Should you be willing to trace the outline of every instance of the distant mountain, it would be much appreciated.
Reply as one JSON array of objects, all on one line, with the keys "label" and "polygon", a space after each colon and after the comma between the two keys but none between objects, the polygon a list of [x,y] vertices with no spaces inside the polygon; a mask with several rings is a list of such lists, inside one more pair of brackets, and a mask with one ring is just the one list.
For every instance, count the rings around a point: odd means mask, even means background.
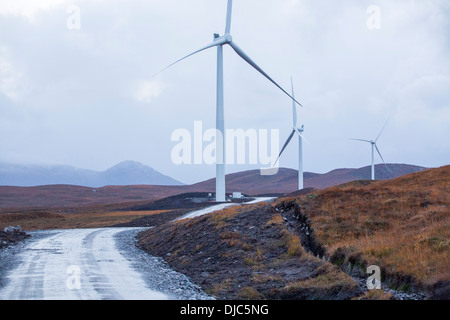
[{"label": "distant mountain", "polygon": [[151,185],[164,185],[168,186],[175,185],[182,185],[184,184],[168,176],[164,175],[150,167],[134,161],[124,161],[105,171],[100,173],[101,179],[101,185]]},{"label": "distant mountain", "polygon": [[0,185],[7,186],[34,186],[62,184],[69,185],[74,185],[90,187],[100,187],[108,185],[166,185],[171,186],[178,185],[182,185],[182,183],[172,178],[162,174],[150,167],[134,161],[124,161],[105,171],[98,171],[75,168],[71,166],[55,165],[24,165],[0,164]]}]

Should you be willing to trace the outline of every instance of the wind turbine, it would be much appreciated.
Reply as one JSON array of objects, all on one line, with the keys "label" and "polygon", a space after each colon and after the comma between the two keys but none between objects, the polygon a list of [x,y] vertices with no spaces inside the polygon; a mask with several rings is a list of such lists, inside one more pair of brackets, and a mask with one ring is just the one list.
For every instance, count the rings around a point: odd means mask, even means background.
[{"label": "wind turbine", "polygon": [[375,149],[383,162],[386,168],[390,171],[385,162],[377,145],[377,142],[379,138],[383,132],[387,124],[387,121],[378,135],[375,140],[354,139],[350,139],[350,140],[366,142],[371,144],[371,180],[375,180],[375,170],[374,159],[374,155]]},{"label": "wind turbine", "polygon": [[[285,143],[275,163],[277,162],[295,134],[299,135],[298,136],[298,145],[299,157],[298,162],[299,160],[298,167],[298,190],[304,189],[303,176],[303,159],[302,142],[304,138],[307,142],[303,135],[304,129],[304,124],[300,127],[296,124],[298,123],[297,118],[297,112],[296,105],[294,97],[292,102],[293,114],[293,128],[291,133]],[[291,77],[292,97],[294,96],[294,92],[293,81]]]},{"label": "wind turbine", "polygon": [[232,5],[232,0],[228,0],[225,32],[223,36],[214,33],[214,41],[208,45],[174,62],[159,72],[158,74],[179,62],[191,56],[210,48],[217,47],[217,87],[216,110],[216,130],[218,134],[216,138],[216,202],[225,202],[225,139],[224,105],[223,68],[223,46],[228,45],[244,60],[287,95],[296,103],[301,106],[301,104],[296,100],[278,84],[262,69],[258,65],[234,42],[230,33],[231,29]]}]

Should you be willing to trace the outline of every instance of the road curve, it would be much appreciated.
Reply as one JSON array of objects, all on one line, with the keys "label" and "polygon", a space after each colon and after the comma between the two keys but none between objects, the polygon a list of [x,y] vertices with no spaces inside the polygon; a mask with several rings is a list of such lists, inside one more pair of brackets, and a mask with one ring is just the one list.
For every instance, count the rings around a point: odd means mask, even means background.
[{"label": "road curve", "polygon": [[161,300],[172,299],[175,297],[149,287],[148,282],[144,280],[143,274],[135,266],[134,258],[123,254],[116,247],[116,235],[127,228],[105,228],[103,229],[78,229],[50,231],[50,235],[29,242],[20,254],[19,259],[22,263],[8,273],[6,286],[0,290],[0,299],[11,300],[134,300]]},{"label": "road curve", "polygon": [[263,202],[271,202],[275,200],[277,198],[273,197],[258,197],[253,200],[248,202],[241,203],[243,204],[237,203],[227,202],[218,204],[202,209],[191,212],[188,213],[180,217],[175,219],[174,221],[195,218],[201,216],[218,211],[222,210],[228,207],[242,205],[251,204],[255,204]]}]

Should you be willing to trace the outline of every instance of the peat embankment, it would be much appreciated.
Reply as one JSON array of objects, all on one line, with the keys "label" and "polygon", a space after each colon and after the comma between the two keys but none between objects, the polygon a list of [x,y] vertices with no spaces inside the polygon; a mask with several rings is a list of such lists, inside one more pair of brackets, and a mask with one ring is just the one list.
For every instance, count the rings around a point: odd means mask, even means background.
[{"label": "peat embankment", "polygon": [[281,214],[271,204],[258,204],[256,205],[236,206],[191,220],[186,220],[163,224],[143,232],[138,237],[138,246],[152,255],[164,258],[175,270],[187,275],[206,292],[220,299],[350,299],[361,294],[362,290],[356,282],[338,267],[314,256],[302,246],[303,240],[290,230]]}]

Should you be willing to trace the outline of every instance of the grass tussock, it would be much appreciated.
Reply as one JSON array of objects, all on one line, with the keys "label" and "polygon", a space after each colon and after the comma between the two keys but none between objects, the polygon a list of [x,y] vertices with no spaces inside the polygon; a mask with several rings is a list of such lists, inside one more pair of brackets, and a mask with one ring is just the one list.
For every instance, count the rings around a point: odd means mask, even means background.
[{"label": "grass tussock", "polygon": [[282,233],[282,245],[286,247],[288,256],[293,257],[297,256],[301,256],[304,252],[304,250],[297,235],[295,235],[291,232],[283,228]]},{"label": "grass tussock", "polygon": [[284,222],[283,217],[279,214],[275,215],[274,215],[272,219],[267,222],[267,225],[274,226],[274,225],[278,225],[278,226],[283,224]]}]

